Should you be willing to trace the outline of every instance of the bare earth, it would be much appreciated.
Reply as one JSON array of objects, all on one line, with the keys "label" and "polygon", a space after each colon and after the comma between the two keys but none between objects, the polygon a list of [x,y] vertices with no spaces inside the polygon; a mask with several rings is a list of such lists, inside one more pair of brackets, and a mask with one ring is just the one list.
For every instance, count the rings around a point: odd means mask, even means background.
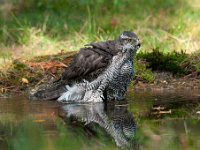
[{"label": "bare earth", "polygon": [[139,92],[142,91],[148,92],[149,91],[158,95],[161,94],[166,94],[182,95],[182,96],[191,98],[198,99],[200,100],[200,76],[195,76],[191,75],[183,77],[177,78],[179,77],[173,77],[170,73],[162,72],[155,72],[155,79],[154,83],[146,83],[139,81],[135,84],[135,90]]}]

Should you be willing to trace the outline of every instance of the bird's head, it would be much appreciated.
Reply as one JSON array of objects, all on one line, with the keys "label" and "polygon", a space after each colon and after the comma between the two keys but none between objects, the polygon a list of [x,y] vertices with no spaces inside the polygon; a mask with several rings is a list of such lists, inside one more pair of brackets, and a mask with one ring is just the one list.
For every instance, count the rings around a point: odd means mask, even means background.
[{"label": "bird's head", "polygon": [[121,44],[122,48],[122,52],[127,52],[125,51],[130,50],[134,52],[135,54],[136,52],[140,47],[141,45],[139,39],[135,33],[129,31],[125,31],[118,37],[120,38],[118,38]]}]

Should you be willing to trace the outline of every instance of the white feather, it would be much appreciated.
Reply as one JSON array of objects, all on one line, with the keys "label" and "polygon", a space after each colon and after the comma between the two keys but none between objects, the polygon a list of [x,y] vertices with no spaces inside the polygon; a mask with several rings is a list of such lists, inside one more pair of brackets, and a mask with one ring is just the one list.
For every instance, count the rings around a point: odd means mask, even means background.
[{"label": "white feather", "polygon": [[67,91],[60,96],[57,101],[61,102],[62,100],[62,102],[67,101],[72,101],[81,100],[83,97],[85,92],[84,88],[76,85],[74,85],[71,87],[68,85],[66,85]]}]

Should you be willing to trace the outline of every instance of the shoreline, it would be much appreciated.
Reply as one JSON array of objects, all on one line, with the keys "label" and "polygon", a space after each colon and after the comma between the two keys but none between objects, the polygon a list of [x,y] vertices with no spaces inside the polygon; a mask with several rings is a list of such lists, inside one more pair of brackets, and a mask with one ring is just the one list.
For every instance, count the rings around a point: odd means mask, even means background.
[{"label": "shoreline", "polygon": [[[33,87],[42,83],[49,82],[49,80],[58,79],[61,75],[64,70],[70,63],[73,58],[77,52],[68,52],[66,53],[59,53],[56,55],[42,56],[36,57],[30,60],[24,60],[22,61],[18,60],[14,60],[8,70],[4,71],[0,70],[0,94],[11,93],[17,93],[15,94],[24,93],[28,89]],[[153,76],[154,80],[150,82],[142,78],[142,74],[137,74],[137,70],[135,80],[131,84],[130,89],[136,92],[148,92],[150,91],[154,93],[178,93],[176,92],[186,93],[191,92],[198,97],[200,97],[200,75],[193,73],[180,77],[178,77],[169,72],[161,71],[151,71],[151,76]],[[147,66],[142,66],[146,68],[140,72],[144,73]]]}]

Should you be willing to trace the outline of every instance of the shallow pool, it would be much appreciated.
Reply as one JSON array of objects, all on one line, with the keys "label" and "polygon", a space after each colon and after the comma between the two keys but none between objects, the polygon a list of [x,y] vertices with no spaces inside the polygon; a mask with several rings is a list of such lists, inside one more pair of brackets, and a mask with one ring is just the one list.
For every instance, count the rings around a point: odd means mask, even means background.
[{"label": "shallow pool", "polygon": [[149,150],[154,149],[158,150],[179,149],[200,149],[200,122],[198,114],[199,102],[199,97],[193,97],[187,94],[176,93],[165,93],[143,92],[131,92],[130,90],[126,101],[105,104],[101,103],[91,104],[60,104],[54,101],[30,101],[24,96],[17,96],[10,98],[0,98],[0,150],[54,150],[101,149],[144,149]]}]

